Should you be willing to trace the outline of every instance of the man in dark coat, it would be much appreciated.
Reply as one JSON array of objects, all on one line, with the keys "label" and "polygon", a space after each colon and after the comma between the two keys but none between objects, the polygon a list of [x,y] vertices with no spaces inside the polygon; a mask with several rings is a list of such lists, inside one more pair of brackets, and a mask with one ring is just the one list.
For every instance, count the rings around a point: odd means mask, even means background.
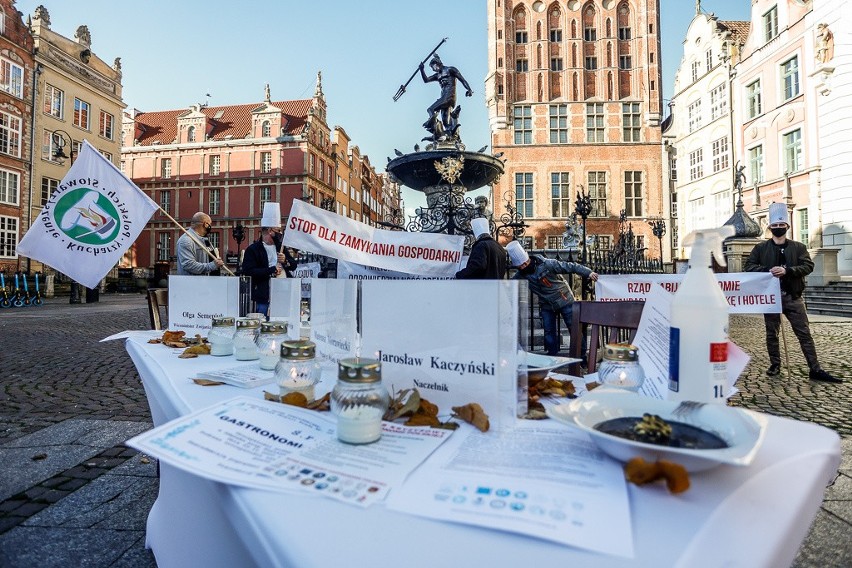
[{"label": "man in dark coat", "polygon": [[472,246],[466,267],[456,273],[456,279],[505,279],[507,264],[507,255],[505,250],[491,237],[487,218],[476,218],[471,220],[471,227],[477,239]]},{"label": "man in dark coat", "polygon": [[[813,271],[814,264],[804,244],[787,238],[786,234],[790,227],[787,206],[783,203],[772,203],[769,208],[769,228],[772,234],[772,238],[756,245],[750,254],[744,269],[749,272],[769,272],[775,277],[780,279],[782,306],[782,312],[787,318],[797,338],[808,365],[810,380],[835,383],[841,383],[842,379],[833,376],[821,368],[817,356],[815,345],[810,331],[806,307],[802,296],[805,286],[805,277]],[[766,334],[766,341],[770,364],[766,374],[771,377],[781,375],[781,354],[778,336],[781,324],[781,315],[776,313],[764,314]]]},{"label": "man in dark coat", "polygon": [[256,312],[268,315],[270,299],[270,278],[279,276],[284,270],[289,276],[296,267],[296,262],[286,249],[282,248],[282,236],[279,203],[268,202],[264,204],[264,213],[261,222],[261,237],[247,248],[244,254],[241,273],[251,277],[251,299],[256,303]]}]

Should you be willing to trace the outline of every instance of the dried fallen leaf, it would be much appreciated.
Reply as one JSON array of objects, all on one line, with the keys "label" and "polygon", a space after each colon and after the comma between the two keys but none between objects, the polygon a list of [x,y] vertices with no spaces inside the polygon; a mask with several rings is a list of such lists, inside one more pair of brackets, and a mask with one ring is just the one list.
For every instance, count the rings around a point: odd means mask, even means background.
[{"label": "dried fallen leaf", "polygon": [[307,408],[308,404],[307,398],[303,393],[297,392],[291,392],[281,397],[281,402],[286,404],[303,408]]},{"label": "dried fallen leaf", "polygon": [[490,426],[488,417],[479,404],[475,403],[470,403],[466,405],[457,407],[452,407],[455,416],[477,427],[480,431],[485,432],[489,430]]},{"label": "dried fallen leaf", "polygon": [[427,426],[436,427],[441,424],[440,420],[434,415],[418,412],[411,416],[404,424],[407,426]]},{"label": "dried fallen leaf", "polygon": [[307,408],[311,410],[322,411],[330,411],[330,393],[326,393],[324,396],[308,403]]},{"label": "dried fallen leaf", "polygon": [[687,490],[690,485],[688,473],[682,465],[663,460],[655,462],[648,462],[639,456],[628,461],[624,466],[625,476],[628,481],[637,485],[644,485],[661,479],[665,480],[669,491],[673,494],[681,493]]},{"label": "dried fallen leaf", "polygon": [[263,391],[264,397],[264,399],[268,401],[281,402],[281,398],[279,394],[275,394],[267,392],[268,391]]},{"label": "dried fallen leaf", "polygon": [[191,381],[201,386],[215,386],[227,384],[223,382],[208,379],[200,378],[196,378]]},{"label": "dried fallen leaf", "polygon": [[139,461],[143,464],[147,464],[150,463],[151,460],[147,457],[146,456],[142,456]]},{"label": "dried fallen leaf", "polygon": [[415,413],[420,406],[420,395],[418,389],[403,389],[396,394],[383,418],[385,420],[392,421],[404,416]]},{"label": "dried fallen leaf", "polygon": [[194,357],[200,355],[210,354],[210,346],[207,344],[198,344],[187,348],[178,356],[181,358],[185,358]]}]

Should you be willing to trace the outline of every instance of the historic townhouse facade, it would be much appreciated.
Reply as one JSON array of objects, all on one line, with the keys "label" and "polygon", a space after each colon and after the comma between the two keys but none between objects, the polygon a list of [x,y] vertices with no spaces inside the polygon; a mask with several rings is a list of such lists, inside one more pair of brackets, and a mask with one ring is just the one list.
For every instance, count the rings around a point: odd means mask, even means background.
[{"label": "historic townhouse facade", "polygon": [[30,166],[33,96],[33,76],[34,66],[32,53],[33,47],[32,36],[16,10],[11,0],[0,0],[0,270],[8,274],[25,268],[17,254],[17,244],[28,227],[30,195],[29,191],[31,175]]},{"label": "historic townhouse facade", "polygon": [[[52,30],[48,11],[41,6],[32,14],[30,25],[34,43],[36,71],[33,117],[33,173],[29,190],[32,196],[31,208],[24,223],[28,228],[68,170],[85,139],[113,163],[119,164],[121,146],[119,122],[124,105],[122,98],[122,75],[120,58],[116,57],[111,66],[92,52],[92,37],[86,25],[78,26],[73,41]],[[33,267],[41,267],[40,263],[33,262]]]},{"label": "historic townhouse facade", "polygon": [[665,214],[661,142],[661,81],[658,0],[571,0],[563,2],[488,0],[489,73],[486,79],[486,98],[492,136],[492,149],[506,160],[505,173],[493,187],[494,219],[504,212],[507,201],[521,213],[528,224],[527,244],[534,248],[560,248],[567,218],[573,213],[578,190],[589,192],[593,209],[587,225],[589,235],[597,235],[600,246],[614,245],[619,229],[619,216],[622,211],[651,256],[660,255],[659,246],[645,220]]},{"label": "historic townhouse facade", "polygon": [[[740,154],[734,143],[740,139],[735,133],[732,106],[732,83],[741,48],[748,36],[749,22],[719,20],[714,15],[702,13],[698,2],[695,14],[684,39],[684,53],[677,71],[671,105],[673,110],[671,124],[665,135],[673,140],[668,152],[672,161],[670,170],[674,180],[673,209],[678,214],[672,221],[677,224],[675,234],[685,236],[692,230],[722,226],[733,213],[736,196],[732,195],[734,183],[735,168],[740,160]],[[678,246],[673,255],[683,259],[684,252]]]}]

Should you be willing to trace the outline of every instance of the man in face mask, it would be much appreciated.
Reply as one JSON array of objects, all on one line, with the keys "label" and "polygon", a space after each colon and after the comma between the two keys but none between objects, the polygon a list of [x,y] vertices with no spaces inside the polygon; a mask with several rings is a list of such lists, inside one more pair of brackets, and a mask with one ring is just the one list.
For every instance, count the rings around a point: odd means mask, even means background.
[{"label": "man in face mask", "polygon": [[177,275],[209,275],[220,268],[225,263],[219,258],[212,259],[205,250],[210,248],[208,236],[212,228],[212,221],[209,215],[198,211],[191,219],[190,226],[186,233],[179,238],[177,244]]},{"label": "man in face mask", "polygon": [[[786,234],[789,228],[787,205],[783,203],[772,203],[769,208],[769,228],[773,237],[757,245],[750,254],[745,266],[745,271],[756,272],[769,272],[775,277],[780,279],[782,302],[782,312],[787,318],[799,342],[809,368],[809,380],[835,383],[841,383],[842,379],[833,376],[821,368],[817,356],[814,342],[810,332],[807,311],[802,295],[805,287],[805,277],[813,271],[814,265],[804,244],[787,238]],[[766,372],[769,377],[779,376],[781,368],[781,357],[778,336],[781,323],[780,314],[764,314],[766,333],[766,343],[771,365]]]},{"label": "man in face mask", "polygon": [[251,277],[251,298],[256,304],[256,312],[268,315],[268,311],[270,299],[270,278],[282,275],[291,276],[296,267],[296,261],[282,245],[283,235],[281,225],[280,207],[278,203],[268,202],[264,204],[264,211],[261,223],[261,236],[245,250],[242,266],[242,274]]}]

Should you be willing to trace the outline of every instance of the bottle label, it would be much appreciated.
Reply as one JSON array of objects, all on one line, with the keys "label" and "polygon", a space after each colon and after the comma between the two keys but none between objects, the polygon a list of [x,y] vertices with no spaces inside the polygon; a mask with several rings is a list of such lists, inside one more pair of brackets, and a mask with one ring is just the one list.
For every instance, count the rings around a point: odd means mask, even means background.
[{"label": "bottle label", "polygon": [[679,392],[679,375],[680,335],[680,328],[670,327],[669,369],[669,380],[668,387],[671,392]]},{"label": "bottle label", "polygon": [[727,362],[728,356],[728,345],[727,341],[722,343],[710,343],[710,363],[718,363]]}]

